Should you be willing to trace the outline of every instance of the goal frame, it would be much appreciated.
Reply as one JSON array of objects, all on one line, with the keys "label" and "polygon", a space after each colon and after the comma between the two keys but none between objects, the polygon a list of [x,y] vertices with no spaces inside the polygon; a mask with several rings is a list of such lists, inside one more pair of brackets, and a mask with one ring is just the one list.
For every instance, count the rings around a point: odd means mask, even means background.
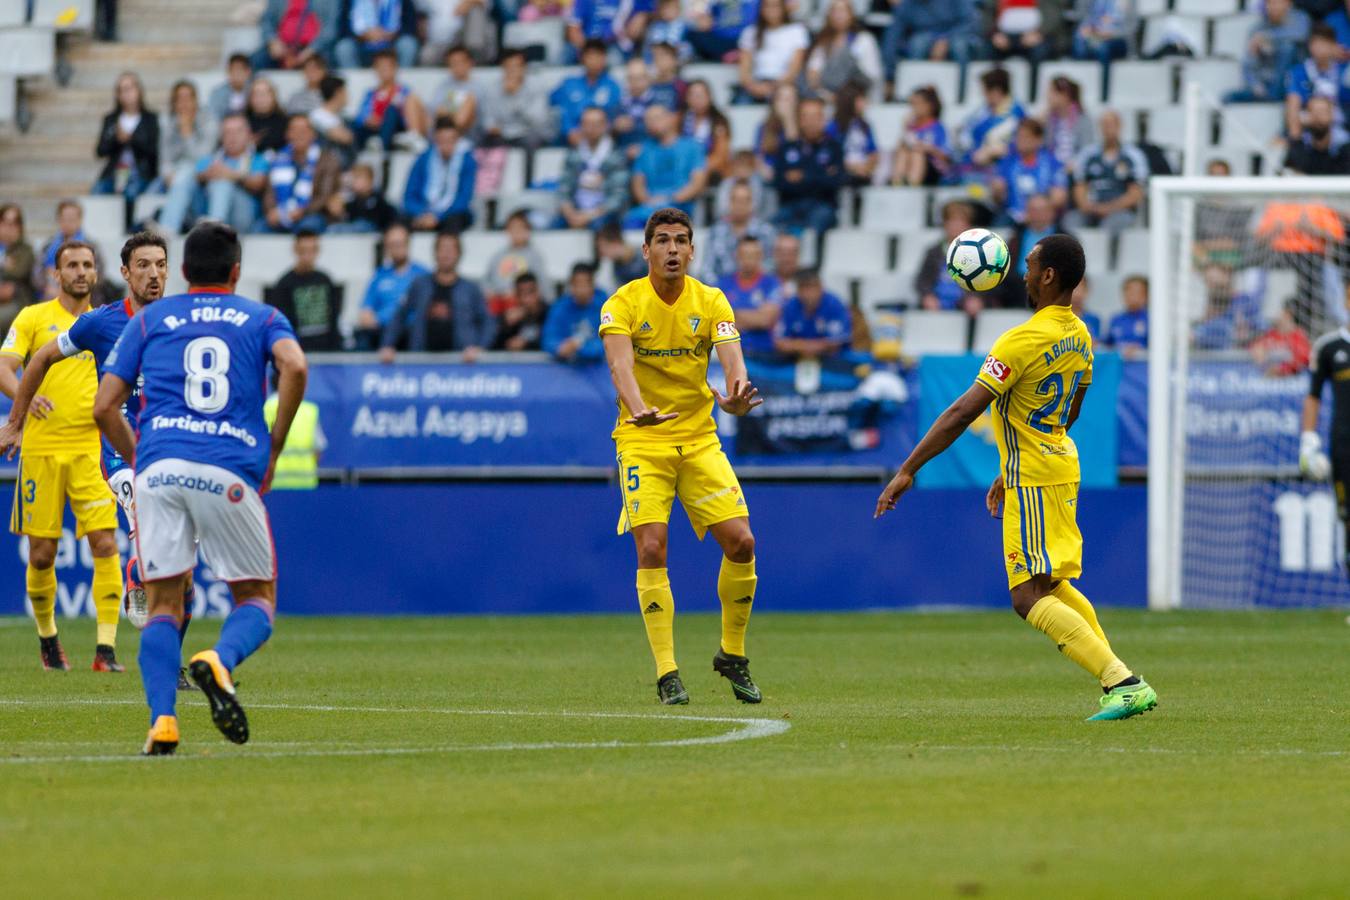
[{"label": "goal frame", "polygon": [[[1149,184],[1150,276],[1148,383],[1147,566],[1147,597],[1149,609],[1164,610],[1181,608],[1183,506],[1186,471],[1185,417],[1189,369],[1189,330],[1178,310],[1183,286],[1190,283],[1193,229],[1183,225],[1180,246],[1175,249],[1178,266],[1169,270],[1171,233],[1167,219],[1175,198],[1192,198],[1219,193],[1235,196],[1267,197],[1338,194],[1350,197],[1350,177],[1291,177],[1249,176],[1233,177],[1188,175],[1151,177]],[[1179,211],[1184,220],[1194,217],[1194,204],[1181,204]]]}]

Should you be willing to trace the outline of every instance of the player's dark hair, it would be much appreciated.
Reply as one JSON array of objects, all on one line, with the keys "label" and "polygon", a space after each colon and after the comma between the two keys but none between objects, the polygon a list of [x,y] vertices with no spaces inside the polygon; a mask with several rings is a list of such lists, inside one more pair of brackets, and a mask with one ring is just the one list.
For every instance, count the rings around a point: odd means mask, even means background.
[{"label": "player's dark hair", "polygon": [[582,46],[580,55],[584,58],[587,53],[594,52],[599,52],[608,55],[608,48],[604,41],[598,38],[590,38],[585,41]]},{"label": "player's dark hair", "polygon": [[585,275],[593,279],[595,275],[596,270],[595,266],[587,262],[577,262],[572,267],[569,276],[569,281],[579,275]]},{"label": "player's dark hair", "polygon": [[528,62],[528,58],[524,49],[518,47],[504,48],[499,56],[498,63],[499,66],[505,63],[508,59],[519,58],[523,61]]},{"label": "player's dark hair", "polygon": [[685,227],[688,231],[691,243],[694,235],[694,229],[690,216],[682,210],[672,207],[666,207],[657,210],[649,217],[644,230],[644,245],[650,244],[657,227],[661,225],[679,225]]},{"label": "player's dark hair", "polygon": [[445,115],[439,115],[434,122],[433,131],[438,132],[444,130],[454,130],[458,131],[458,127],[455,121],[451,116]]},{"label": "player's dark hair", "polygon": [[183,274],[190,285],[219,285],[228,283],[233,269],[241,261],[241,246],[237,232],[230,226],[219,221],[207,220],[195,225],[186,237],[183,248]]},{"label": "player's dark hair", "polygon": [[1043,138],[1045,134],[1045,127],[1040,121],[1031,117],[1023,119],[1019,124],[1018,127],[1026,130],[1032,134],[1035,138]]},{"label": "player's dark hair", "polygon": [[1008,70],[1001,67],[996,67],[985,72],[980,77],[982,87],[987,90],[996,89],[1006,95],[1011,93],[1010,76]]},{"label": "player's dark hair", "polygon": [[346,83],[342,77],[331,74],[326,74],[321,80],[319,86],[320,97],[326,102],[332,99],[345,87]]},{"label": "player's dark hair", "polygon": [[372,66],[383,58],[393,62],[397,65],[398,61],[397,53],[393,49],[387,48],[379,50],[372,54],[371,61]]},{"label": "player's dark hair", "polygon": [[56,253],[55,260],[55,266],[58,270],[61,265],[63,255],[70,252],[82,249],[88,249],[97,261],[97,250],[93,245],[84,241],[76,240],[67,240],[61,244]]},{"label": "player's dark hair", "polygon": [[120,252],[121,263],[125,267],[129,267],[132,256],[137,249],[150,246],[157,247],[164,250],[167,259],[168,247],[166,240],[162,237],[149,231],[141,231],[131,236],[123,245]]},{"label": "player's dark hair", "polygon": [[302,228],[295,233],[294,238],[296,243],[305,239],[316,239],[320,236],[318,232],[309,228]]},{"label": "player's dark hair", "polygon": [[251,70],[253,68],[250,58],[247,54],[237,52],[232,54],[228,57],[227,64],[227,68],[231,67],[237,64],[241,64],[247,67]]},{"label": "player's dark hair", "polygon": [[1041,239],[1036,246],[1040,247],[1039,261],[1043,269],[1054,269],[1057,289],[1061,295],[1070,294],[1083,279],[1086,267],[1083,248],[1077,239],[1065,234],[1054,234]]},{"label": "player's dark hair", "polygon": [[513,284],[517,289],[523,285],[533,283],[538,285],[538,277],[531,271],[525,271],[515,277]]},{"label": "player's dark hair", "polygon": [[1338,41],[1334,28],[1324,22],[1320,22],[1311,26],[1309,33],[1309,42],[1315,39],[1324,39],[1336,44]]}]

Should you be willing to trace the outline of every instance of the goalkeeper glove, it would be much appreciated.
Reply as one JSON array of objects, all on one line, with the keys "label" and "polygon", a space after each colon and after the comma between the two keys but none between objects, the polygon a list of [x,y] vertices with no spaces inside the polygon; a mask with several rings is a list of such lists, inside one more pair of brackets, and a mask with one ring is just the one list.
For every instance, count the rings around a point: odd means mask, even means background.
[{"label": "goalkeeper glove", "polygon": [[1322,450],[1322,445],[1320,436],[1317,432],[1307,431],[1302,433],[1299,458],[1299,467],[1304,476],[1317,481],[1324,481],[1329,477],[1331,468],[1329,458]]}]

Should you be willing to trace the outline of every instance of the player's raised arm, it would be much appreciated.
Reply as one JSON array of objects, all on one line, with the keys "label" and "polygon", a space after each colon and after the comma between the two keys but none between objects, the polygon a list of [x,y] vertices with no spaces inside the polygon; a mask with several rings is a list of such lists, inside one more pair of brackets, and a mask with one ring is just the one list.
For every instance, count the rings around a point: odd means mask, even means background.
[{"label": "player's raised arm", "polygon": [[993,393],[981,384],[975,383],[940,415],[904,462],[878,498],[875,513],[875,518],[894,508],[900,496],[912,487],[914,477],[926,463],[947,449],[978,418],[994,399]]},{"label": "player's raised arm", "polygon": [[678,412],[662,413],[656,408],[648,409],[643,401],[634,372],[635,358],[631,336],[619,333],[607,333],[602,335],[605,353],[611,376],[620,400],[631,415],[627,422],[639,426],[648,426],[671,420],[678,416]]},{"label": "player's raised arm", "polygon": [[750,382],[740,342],[736,340],[716,343],[715,348],[725,375],[727,394],[723,394],[714,388],[713,391],[720,409],[730,414],[740,416],[744,415],[764,402]]},{"label": "player's raised arm", "polygon": [[278,459],[284,447],[294,417],[303,399],[307,383],[308,370],[305,355],[298,342],[293,338],[284,338],[275,342],[271,348],[273,362],[277,370],[277,386],[278,400],[276,414],[271,433],[271,451],[267,469],[262,485],[264,492],[270,484]]},{"label": "player's raised arm", "polygon": [[127,463],[134,466],[135,454],[135,436],[121,409],[132,392],[132,385],[115,374],[106,373],[100,381],[94,404],[94,418],[104,436]]}]

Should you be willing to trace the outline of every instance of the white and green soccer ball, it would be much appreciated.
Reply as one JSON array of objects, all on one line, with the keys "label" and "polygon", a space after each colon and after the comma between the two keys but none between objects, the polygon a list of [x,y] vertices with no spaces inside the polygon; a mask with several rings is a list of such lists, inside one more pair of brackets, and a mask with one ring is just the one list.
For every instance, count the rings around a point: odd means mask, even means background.
[{"label": "white and green soccer ball", "polygon": [[974,228],[961,233],[949,245],[946,261],[948,275],[960,286],[967,291],[980,292],[992,290],[1002,282],[1010,267],[1010,254],[1007,245],[999,235],[986,229]]}]

